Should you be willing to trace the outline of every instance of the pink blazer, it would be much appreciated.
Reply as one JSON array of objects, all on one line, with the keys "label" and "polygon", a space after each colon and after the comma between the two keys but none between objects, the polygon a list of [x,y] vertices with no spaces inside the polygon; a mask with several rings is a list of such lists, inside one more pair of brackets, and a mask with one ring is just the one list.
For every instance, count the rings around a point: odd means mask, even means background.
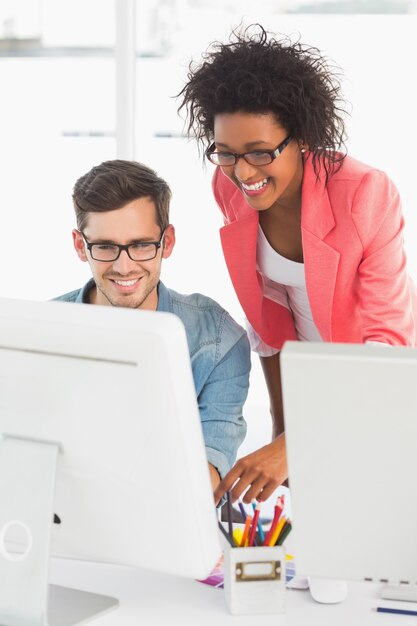
[{"label": "pink blazer", "polygon": [[[416,345],[417,308],[417,292],[406,271],[406,260],[403,248],[403,220],[399,195],[392,181],[382,172],[361,163],[347,156],[340,170],[330,178],[327,187],[323,180],[317,181],[310,158],[305,160],[302,194],[302,240],[307,291],[314,321],[324,341],[350,343],[376,341],[396,345]],[[263,280],[256,268],[256,247],[258,231],[258,212],[249,206],[240,190],[217,167],[213,179],[213,192],[224,217],[225,226],[220,229],[223,251],[233,285],[242,307],[252,327],[268,345],[280,349],[286,340],[297,338],[291,311],[263,296]]]}]

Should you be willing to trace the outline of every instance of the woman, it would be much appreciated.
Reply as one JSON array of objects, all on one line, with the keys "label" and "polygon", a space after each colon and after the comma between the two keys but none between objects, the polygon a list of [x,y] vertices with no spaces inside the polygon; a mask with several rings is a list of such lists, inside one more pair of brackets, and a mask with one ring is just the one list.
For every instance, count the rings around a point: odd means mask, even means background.
[{"label": "woman", "polygon": [[231,487],[233,500],[245,493],[244,500],[265,500],[287,477],[287,469],[280,378],[279,351],[286,340],[370,343],[411,346],[416,344],[417,293],[407,274],[402,234],[403,220],[398,192],[386,174],[343,154],[345,132],[339,82],[318,50],[284,39],[274,39],[259,26],[233,36],[229,44],[217,44],[198,67],[190,67],[188,81],[180,95],[188,114],[188,129],[206,148],[206,158],[217,166],[213,178],[213,192],[224,217],[221,239],[225,258],[233,284],[248,321],[248,331],[252,347],[260,356],[269,394],[273,424],[273,439],[271,443],[238,461],[214,493],[218,500]]}]

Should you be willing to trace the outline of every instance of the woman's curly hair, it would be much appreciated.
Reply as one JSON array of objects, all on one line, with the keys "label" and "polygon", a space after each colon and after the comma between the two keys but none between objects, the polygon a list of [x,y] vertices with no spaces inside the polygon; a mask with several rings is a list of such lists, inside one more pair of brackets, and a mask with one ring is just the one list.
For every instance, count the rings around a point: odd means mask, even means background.
[{"label": "woman's curly hair", "polygon": [[337,74],[317,48],[307,47],[284,36],[278,39],[270,36],[260,24],[253,24],[241,32],[233,31],[229,43],[214,42],[204,56],[201,65],[190,63],[186,84],[178,95],[181,99],[180,111],[185,108],[187,115],[187,131],[189,136],[195,136],[204,150],[213,139],[215,115],[222,113],[231,113],[239,111],[251,113],[273,113],[279,123],[297,140],[306,144],[312,155],[314,169],[318,177],[323,164],[327,181],[330,174],[340,168],[345,155],[344,103],[340,96],[340,84]]}]

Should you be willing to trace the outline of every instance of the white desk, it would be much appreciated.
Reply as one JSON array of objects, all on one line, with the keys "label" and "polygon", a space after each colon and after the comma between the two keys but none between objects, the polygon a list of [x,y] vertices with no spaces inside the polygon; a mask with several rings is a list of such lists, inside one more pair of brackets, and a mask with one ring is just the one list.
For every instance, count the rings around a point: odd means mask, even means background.
[{"label": "white desk", "polygon": [[117,597],[120,602],[120,607],[90,623],[99,626],[157,626],[177,624],[184,626],[234,626],[243,624],[261,626],[351,626],[355,624],[362,626],[397,624],[399,618],[408,624],[406,616],[379,614],[371,610],[373,606],[402,606],[397,603],[379,600],[379,585],[368,583],[349,583],[348,599],[338,605],[320,605],[312,600],[308,591],[287,590],[287,612],[283,614],[252,616],[234,616],[229,614],[224,601],[223,591],[195,581],[138,569],[92,563],[51,559],[51,583],[58,584]]}]

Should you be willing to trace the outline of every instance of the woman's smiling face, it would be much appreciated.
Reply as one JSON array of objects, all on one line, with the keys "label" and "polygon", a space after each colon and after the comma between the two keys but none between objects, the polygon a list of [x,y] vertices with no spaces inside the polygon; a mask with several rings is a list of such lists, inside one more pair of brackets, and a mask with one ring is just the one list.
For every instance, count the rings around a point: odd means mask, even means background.
[{"label": "woman's smiling face", "polygon": [[[256,210],[262,211],[277,205],[284,207],[292,208],[298,205],[300,201],[303,172],[303,160],[298,142],[293,138],[279,155],[270,163],[266,165],[253,165],[249,163],[241,156],[234,165],[221,166],[222,170],[242,192],[250,206]],[[272,151],[289,136],[288,130],[280,126],[272,113],[260,114],[241,112],[219,114],[215,116],[214,125],[214,139],[216,151],[240,154],[255,151]]]}]

